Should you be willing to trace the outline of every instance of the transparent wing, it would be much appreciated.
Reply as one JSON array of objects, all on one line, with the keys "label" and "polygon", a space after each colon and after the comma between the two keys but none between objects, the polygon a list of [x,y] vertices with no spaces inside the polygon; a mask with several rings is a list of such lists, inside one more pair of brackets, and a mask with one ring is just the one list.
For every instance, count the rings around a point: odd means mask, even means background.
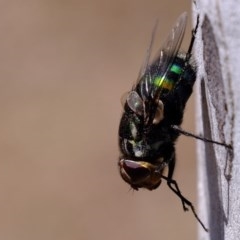
[{"label": "transparent wing", "polygon": [[158,24],[158,19],[155,24],[154,28],[152,32],[150,43],[146,53],[146,56],[144,62],[141,67],[140,70],[138,78],[138,79],[137,83],[142,77],[143,76],[144,76],[149,66],[149,63],[151,55],[153,45],[155,37]]},{"label": "transparent wing", "polygon": [[162,74],[167,72],[178,52],[181,45],[185,30],[186,26],[187,19],[187,15],[185,11],[183,14],[181,14],[177,21],[175,25],[172,29],[170,33],[155,57],[152,62],[153,64],[157,64],[157,71],[161,72]]},{"label": "transparent wing", "polygon": [[148,49],[147,53],[147,57],[143,66],[140,72],[139,78],[137,82],[139,83],[142,81],[140,88],[141,95],[144,101],[150,97],[154,98],[154,99],[158,97],[160,91],[161,93],[161,88],[152,84],[152,75],[161,75],[163,79],[170,67],[180,48],[184,34],[187,20],[187,15],[185,11],[177,20],[175,24],[162,46],[158,51],[156,55],[153,60],[149,61],[151,53],[153,43],[153,39],[155,35],[156,31],[156,26],[154,29],[152,36],[151,43]]},{"label": "transparent wing", "polygon": [[[138,77],[137,84],[133,87],[133,91],[128,95],[127,100],[128,105],[132,110],[142,116],[144,109],[143,105],[145,101],[152,99],[157,99],[161,91],[161,87],[154,85],[152,81],[152,76],[154,72],[154,74],[162,76],[163,80],[171,65],[178,52],[181,45],[185,30],[186,26],[187,18],[187,14],[183,12],[177,20],[175,24],[162,46],[158,51],[155,57],[151,60],[151,56],[152,48],[156,32],[158,22],[156,22],[153,30],[150,44],[148,48],[144,63],[141,68]],[[134,89],[137,85],[139,89],[139,93],[133,93]],[[137,99],[137,105],[135,102]],[[143,115],[147,115],[146,113]]]}]

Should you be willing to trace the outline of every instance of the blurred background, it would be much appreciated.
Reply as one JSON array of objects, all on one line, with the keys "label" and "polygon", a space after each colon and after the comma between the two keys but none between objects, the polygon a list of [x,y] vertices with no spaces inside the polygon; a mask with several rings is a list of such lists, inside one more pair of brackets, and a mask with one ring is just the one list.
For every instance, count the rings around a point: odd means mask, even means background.
[{"label": "blurred background", "polygon": [[[184,213],[179,199],[168,188],[164,182],[156,191],[143,190],[136,192],[129,191],[129,187],[119,176],[117,165],[118,155],[117,134],[122,108],[120,102],[121,95],[130,89],[135,81],[150,41],[150,37],[155,21],[159,18],[160,35],[155,46],[159,47],[179,15],[184,11],[188,11],[189,17],[183,46],[186,50],[190,40],[191,20],[190,1],[181,1],[137,0],[106,0],[56,1],[33,0],[13,1],[1,0],[0,5],[0,105],[1,113],[0,134],[0,239],[9,240],[29,240],[112,239],[116,240],[131,239],[145,240],[166,239],[196,239],[197,222],[191,212]],[[195,140],[181,137],[177,145],[178,159],[175,177],[183,194],[196,205]],[[183,128],[194,132],[193,96],[188,103]]]}]

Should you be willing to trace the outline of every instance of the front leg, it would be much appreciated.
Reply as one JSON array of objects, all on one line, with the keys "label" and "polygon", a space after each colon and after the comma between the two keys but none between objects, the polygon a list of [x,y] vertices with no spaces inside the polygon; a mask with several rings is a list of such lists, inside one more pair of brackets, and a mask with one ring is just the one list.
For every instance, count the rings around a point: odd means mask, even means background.
[{"label": "front leg", "polygon": [[166,180],[169,187],[181,200],[183,207],[184,211],[190,210],[187,208],[190,207],[194,215],[198,222],[199,222],[206,232],[208,232],[208,230],[198,216],[192,203],[187,199],[183,196],[180,190],[176,181],[172,179],[175,167],[175,155],[174,153],[172,159],[169,163],[168,168],[169,166],[168,176],[162,176],[162,179]]},{"label": "front leg", "polygon": [[172,191],[181,199],[182,203],[182,204],[184,211],[188,211],[188,207],[187,209],[186,205],[190,205],[185,202],[187,202],[191,204],[188,200],[183,197],[176,181],[172,179],[173,177],[174,172],[175,168],[176,157],[175,156],[175,148],[174,150],[168,165],[168,175],[167,177],[163,176],[161,177],[167,181],[167,184]]}]

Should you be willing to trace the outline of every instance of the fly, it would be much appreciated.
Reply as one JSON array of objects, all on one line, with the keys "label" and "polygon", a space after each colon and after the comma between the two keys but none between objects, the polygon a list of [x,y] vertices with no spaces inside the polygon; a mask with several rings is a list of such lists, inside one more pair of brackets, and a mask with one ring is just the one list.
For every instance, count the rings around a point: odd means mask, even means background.
[{"label": "fly", "polygon": [[[198,216],[192,203],[182,195],[177,183],[173,178],[176,158],[175,153],[175,142],[180,134],[193,137],[204,141],[221,145],[231,148],[229,145],[201,137],[182,130],[180,126],[182,122],[185,106],[192,93],[193,88],[196,78],[196,67],[193,63],[192,54],[192,50],[199,23],[199,15],[197,18],[196,26],[192,32],[192,36],[187,53],[179,52],[186,26],[187,18],[187,14],[183,13],[179,17],[163,45],[157,53],[155,58],[150,61],[153,41],[156,31],[156,26],[155,26],[145,61],[141,69],[136,83],[126,97],[123,103],[124,109],[119,128],[119,146],[121,154],[118,163],[120,173],[122,178],[134,189],[144,188],[151,190],[158,188],[163,178],[169,187],[181,200],[184,211],[191,209],[196,219],[207,232],[208,230]],[[166,176],[162,173],[168,167],[168,173]]]}]

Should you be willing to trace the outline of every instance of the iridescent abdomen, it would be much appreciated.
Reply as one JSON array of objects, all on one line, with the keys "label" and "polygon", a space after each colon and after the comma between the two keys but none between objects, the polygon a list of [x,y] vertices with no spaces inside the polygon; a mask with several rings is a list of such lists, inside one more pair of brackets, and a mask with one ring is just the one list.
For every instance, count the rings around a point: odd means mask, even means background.
[{"label": "iridescent abdomen", "polygon": [[182,66],[176,63],[173,63],[168,72],[164,76],[160,75],[158,75],[154,76],[152,80],[153,84],[153,85],[166,91],[170,91],[174,88],[182,73]]}]

